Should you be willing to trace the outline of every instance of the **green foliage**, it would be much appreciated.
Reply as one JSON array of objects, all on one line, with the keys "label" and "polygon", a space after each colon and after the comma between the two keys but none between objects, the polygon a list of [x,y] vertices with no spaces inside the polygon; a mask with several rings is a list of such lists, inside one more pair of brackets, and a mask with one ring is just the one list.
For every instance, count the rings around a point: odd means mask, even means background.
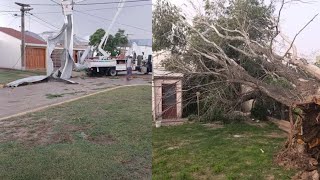
[{"label": "green foliage", "polygon": [[179,46],[184,46],[186,43],[186,39],[185,31],[186,33],[186,28],[181,22],[182,17],[180,13],[180,9],[166,0],[157,0],[153,13],[152,32],[153,30],[153,50],[158,51],[164,49],[168,49],[174,52],[178,52]]},{"label": "green foliage", "polygon": [[267,83],[271,85],[282,87],[288,89],[292,89],[293,87],[290,83],[289,81],[282,77],[273,77],[269,75],[267,75],[264,80]]},{"label": "green foliage", "polygon": [[268,112],[268,108],[266,104],[262,103],[262,101],[257,101],[251,111],[251,116],[259,120],[267,120],[267,116],[269,115]]},{"label": "green foliage", "polygon": [[[123,30],[119,29],[117,33],[114,36],[110,34],[108,37],[108,38],[107,42],[105,46],[103,46],[103,49],[108,52],[112,54],[110,55],[113,56],[119,55],[120,52],[118,48],[120,46],[126,46],[128,42],[127,36],[125,34],[125,30]],[[105,30],[100,28],[101,29],[96,30],[96,32],[90,36],[89,43],[91,45],[96,47],[96,51],[97,50],[97,46],[100,44],[101,40],[105,34],[106,33]]]}]

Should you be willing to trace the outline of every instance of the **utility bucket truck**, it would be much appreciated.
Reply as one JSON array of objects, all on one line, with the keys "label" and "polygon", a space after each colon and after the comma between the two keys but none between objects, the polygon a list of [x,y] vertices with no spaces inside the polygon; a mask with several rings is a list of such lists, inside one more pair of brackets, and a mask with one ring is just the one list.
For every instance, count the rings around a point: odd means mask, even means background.
[{"label": "utility bucket truck", "polygon": [[118,6],[118,10],[113,19],[108,29],[104,35],[98,47],[98,51],[103,55],[92,58],[86,59],[85,62],[87,67],[88,67],[87,71],[88,75],[107,75],[116,76],[119,71],[126,71],[126,64],[128,55],[133,56],[133,70],[139,70],[140,72],[147,73],[151,72],[152,67],[151,66],[152,62],[151,57],[152,52],[146,54],[151,54],[145,60],[144,55],[145,54],[140,51],[138,46],[134,42],[131,48],[127,52],[123,53],[116,58],[112,58],[109,53],[108,53],[101,47],[105,46],[109,36],[109,33],[122,9],[125,2],[125,0],[120,0]]},{"label": "utility bucket truck", "polygon": [[[140,72],[144,74],[149,74],[147,73],[152,72],[152,57],[151,52],[142,52],[139,48],[134,42],[132,46],[132,47],[127,50],[116,57],[112,57],[108,54],[107,56],[99,56],[91,58],[86,59],[85,61],[88,68],[86,73],[90,76],[100,75],[108,75],[115,76],[119,73],[117,72],[126,71],[127,65],[127,59],[130,55],[132,58],[132,62],[133,66],[131,70]],[[103,51],[99,50],[103,55]]]}]

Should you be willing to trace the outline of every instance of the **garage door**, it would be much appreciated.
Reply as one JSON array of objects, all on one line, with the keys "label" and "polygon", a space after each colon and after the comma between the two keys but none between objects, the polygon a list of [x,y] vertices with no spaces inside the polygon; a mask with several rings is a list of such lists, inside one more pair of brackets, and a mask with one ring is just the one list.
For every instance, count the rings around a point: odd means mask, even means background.
[{"label": "garage door", "polygon": [[46,50],[47,49],[43,48],[27,47],[26,50],[26,65],[27,69],[31,70],[40,69],[45,69],[46,67]]}]

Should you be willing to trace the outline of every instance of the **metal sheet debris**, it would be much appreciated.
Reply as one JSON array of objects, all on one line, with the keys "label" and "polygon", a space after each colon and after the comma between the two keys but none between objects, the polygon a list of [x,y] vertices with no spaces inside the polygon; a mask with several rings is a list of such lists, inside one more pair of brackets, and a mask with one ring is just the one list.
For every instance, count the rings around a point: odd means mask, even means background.
[{"label": "metal sheet debris", "polygon": [[47,79],[50,76],[41,75],[43,76],[33,76],[17,80],[9,83],[4,86],[8,87],[16,87],[20,85],[32,83],[40,82]]}]

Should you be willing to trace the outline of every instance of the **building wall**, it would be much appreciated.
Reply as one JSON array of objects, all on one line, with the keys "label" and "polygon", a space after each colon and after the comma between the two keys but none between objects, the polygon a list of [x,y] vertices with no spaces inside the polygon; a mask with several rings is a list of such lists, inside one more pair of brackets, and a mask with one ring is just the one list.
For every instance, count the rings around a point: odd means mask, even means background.
[{"label": "building wall", "polygon": [[4,33],[0,32],[0,68],[19,69],[21,69],[21,45],[20,47],[21,41],[15,38]]},{"label": "building wall", "polygon": [[172,84],[176,83],[176,87],[177,111],[177,119],[181,118],[182,116],[182,81],[178,79],[168,79],[162,78],[164,79],[154,79],[153,83],[152,94],[153,119],[156,120],[163,119],[161,118],[162,114],[162,85],[165,84]]}]

